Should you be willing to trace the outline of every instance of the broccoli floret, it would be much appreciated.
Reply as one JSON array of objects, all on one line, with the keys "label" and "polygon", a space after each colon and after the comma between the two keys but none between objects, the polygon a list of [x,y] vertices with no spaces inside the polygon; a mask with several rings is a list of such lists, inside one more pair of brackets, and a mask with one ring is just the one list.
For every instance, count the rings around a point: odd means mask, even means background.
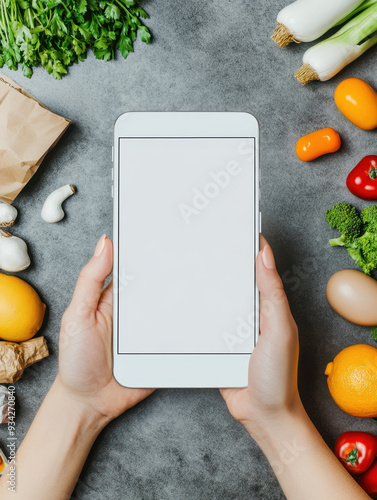
[{"label": "broccoli floret", "polygon": [[326,211],[325,216],[327,221],[332,228],[337,229],[341,235],[341,237],[330,240],[330,244],[333,246],[348,246],[353,243],[356,238],[362,233],[362,221],[360,215],[354,206],[348,203],[339,203],[334,205],[332,209]]},{"label": "broccoli floret", "polygon": [[351,204],[345,203],[339,203],[330,210],[326,211],[326,219],[331,227],[338,229],[341,235],[339,238],[331,239],[330,242],[331,246],[345,246],[350,256],[363,271],[364,273],[369,275],[377,266],[377,206],[371,206],[364,209],[361,214]]},{"label": "broccoli floret", "polygon": [[377,232],[377,206],[373,205],[363,209],[361,213],[361,218],[365,226],[366,231],[368,231]]},{"label": "broccoli floret", "polygon": [[374,341],[377,342],[377,327],[373,327],[371,330],[371,336]]},{"label": "broccoli floret", "polygon": [[368,229],[362,236],[357,239],[355,243],[357,247],[360,251],[366,263],[364,266],[360,266],[366,274],[370,274],[372,270],[377,267],[377,233],[372,232]]},{"label": "broccoli floret", "polygon": [[360,266],[366,274],[370,274],[372,270],[377,267],[377,206],[373,205],[363,209],[361,213],[361,218],[364,225],[364,233],[356,240],[355,244],[360,251],[365,261],[365,266]]},{"label": "broccoli floret", "polygon": [[354,243],[353,245],[348,247],[347,251],[350,256],[363,271],[364,273],[369,275],[371,271],[372,270],[363,256],[361,249],[357,248],[355,248],[356,244]]}]

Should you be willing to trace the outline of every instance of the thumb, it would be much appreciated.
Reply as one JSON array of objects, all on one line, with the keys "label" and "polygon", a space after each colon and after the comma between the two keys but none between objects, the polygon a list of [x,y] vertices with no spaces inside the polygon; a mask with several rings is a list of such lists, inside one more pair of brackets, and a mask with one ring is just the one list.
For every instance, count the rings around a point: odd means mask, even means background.
[{"label": "thumb", "polygon": [[271,248],[263,236],[261,236],[261,249],[256,260],[256,269],[257,283],[260,294],[260,313],[261,333],[269,331],[278,333],[287,326],[295,325],[281,279],[276,269],[274,256]]},{"label": "thumb", "polygon": [[98,303],[100,299],[106,278],[111,274],[113,265],[112,243],[104,234],[98,242],[93,256],[81,271],[77,281],[71,304],[71,307],[77,310],[80,309],[80,313],[90,313],[97,310]]}]

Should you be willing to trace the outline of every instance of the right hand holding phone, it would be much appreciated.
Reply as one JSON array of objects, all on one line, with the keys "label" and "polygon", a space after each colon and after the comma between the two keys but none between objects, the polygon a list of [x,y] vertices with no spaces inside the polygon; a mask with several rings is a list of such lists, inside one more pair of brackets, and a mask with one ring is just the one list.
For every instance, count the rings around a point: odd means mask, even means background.
[{"label": "right hand holding phone", "polygon": [[272,250],[265,238],[261,235],[260,250],[256,260],[256,270],[257,282],[260,293],[260,336],[256,347],[252,353],[249,366],[248,387],[239,389],[219,389],[232,416],[242,423],[257,442],[262,437],[269,423],[277,422],[288,412],[302,408],[297,386],[298,346],[298,329],[292,316],[282,282],[275,267],[275,262]]}]

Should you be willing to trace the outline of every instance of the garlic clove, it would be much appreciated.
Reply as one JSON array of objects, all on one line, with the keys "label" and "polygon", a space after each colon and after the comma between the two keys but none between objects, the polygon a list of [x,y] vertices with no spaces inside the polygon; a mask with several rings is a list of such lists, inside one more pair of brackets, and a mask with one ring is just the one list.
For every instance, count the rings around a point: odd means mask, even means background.
[{"label": "garlic clove", "polygon": [[6,230],[0,229],[0,269],[9,272],[18,272],[24,270],[29,267],[31,262],[28,254],[28,250],[25,241],[18,237],[14,236]]},{"label": "garlic clove", "polygon": [[18,213],[17,209],[11,205],[9,205],[5,203],[0,202],[0,227],[9,227],[13,226],[17,217]]},{"label": "garlic clove", "polygon": [[44,220],[49,223],[55,223],[61,221],[65,217],[65,213],[62,207],[62,203],[69,197],[76,193],[76,189],[74,185],[68,184],[56,190],[49,195],[46,200],[41,211],[41,215]]}]

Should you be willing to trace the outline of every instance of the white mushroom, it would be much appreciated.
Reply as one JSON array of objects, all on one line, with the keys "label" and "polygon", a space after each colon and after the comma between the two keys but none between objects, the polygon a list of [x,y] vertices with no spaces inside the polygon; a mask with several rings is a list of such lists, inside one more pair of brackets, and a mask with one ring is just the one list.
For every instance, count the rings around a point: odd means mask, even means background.
[{"label": "white mushroom", "polygon": [[14,236],[6,230],[0,229],[0,269],[1,269],[7,272],[18,272],[30,267],[30,259],[25,241],[18,237]]},{"label": "white mushroom", "polygon": [[11,205],[9,205],[5,203],[0,202],[0,227],[9,227],[13,226],[17,217],[18,213],[16,208]]},{"label": "white mushroom", "polygon": [[65,214],[62,207],[62,203],[69,197],[76,193],[76,189],[73,185],[69,184],[56,190],[49,195],[46,200],[41,211],[41,215],[44,220],[49,223],[55,223],[60,221],[64,218]]}]

